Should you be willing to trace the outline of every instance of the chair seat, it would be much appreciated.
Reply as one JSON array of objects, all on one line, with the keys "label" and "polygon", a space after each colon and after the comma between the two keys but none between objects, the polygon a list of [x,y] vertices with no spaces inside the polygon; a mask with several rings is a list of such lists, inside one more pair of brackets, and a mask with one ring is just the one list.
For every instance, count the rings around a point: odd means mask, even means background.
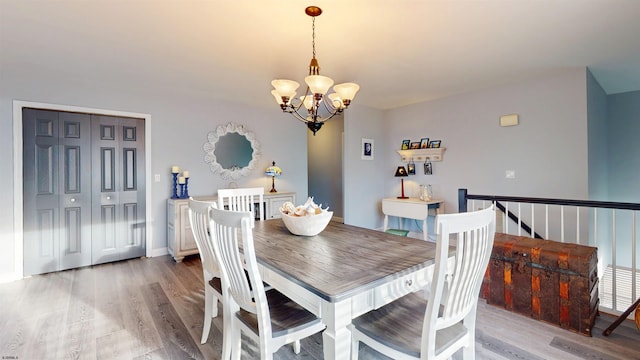
[{"label": "chair seat", "polygon": [[222,287],[221,280],[219,277],[215,277],[208,281],[210,286],[220,294],[222,294]]},{"label": "chair seat", "polygon": [[[316,316],[283,294],[276,290],[268,290],[266,294],[271,319],[272,329],[272,336],[277,337],[309,327],[314,326],[322,321]],[[256,333],[258,333],[257,315],[241,309],[236,314],[239,320]]]},{"label": "chair seat", "polygon": [[[352,326],[365,335],[389,347],[419,359],[422,338],[423,322],[415,319],[424,319],[427,302],[423,297],[422,293],[418,292],[404,296],[376,310],[368,312],[353,320]],[[436,354],[466,335],[468,331],[462,324],[462,323],[438,331],[436,335]]]},{"label": "chair seat", "polygon": [[[222,294],[222,287],[221,280],[219,277],[215,277],[210,280],[209,281],[209,285],[220,294]],[[266,292],[271,289],[272,289],[272,287],[266,283],[262,282]],[[248,280],[249,276],[245,269],[245,271],[246,275]],[[251,287],[251,284],[249,280],[249,286]]]}]

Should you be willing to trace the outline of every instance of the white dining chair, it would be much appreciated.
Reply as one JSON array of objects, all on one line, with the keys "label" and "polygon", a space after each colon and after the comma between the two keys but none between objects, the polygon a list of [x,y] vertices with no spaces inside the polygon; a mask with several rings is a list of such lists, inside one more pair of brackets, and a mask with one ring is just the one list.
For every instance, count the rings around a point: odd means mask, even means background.
[{"label": "white dining chair", "polygon": [[[257,210],[258,218],[261,221],[266,219],[263,202],[264,188],[258,187],[253,188],[240,188],[218,189],[218,209],[225,209],[225,204],[228,210],[237,211],[250,211],[255,219]],[[258,209],[255,209],[256,204],[258,204]]]},{"label": "white dining chair", "polygon": [[[229,326],[230,337],[225,334],[223,348],[223,359],[233,358],[240,359],[241,345],[241,332],[259,344],[260,359],[273,359],[273,353],[285,344],[297,342],[299,348],[299,340],[323,330],[326,326],[320,319],[275,289],[266,292],[259,271],[255,251],[252,230],[253,219],[251,212],[240,212],[214,208],[210,209],[212,236],[215,255],[221,269],[223,289],[223,317],[230,319]],[[245,274],[245,268],[249,275],[249,280]],[[230,355],[225,349],[230,349]]]},{"label": "white dining chair", "polygon": [[222,302],[222,289],[220,271],[214,253],[209,231],[209,208],[216,202],[206,201],[198,201],[190,198],[188,203],[189,209],[189,220],[199,253],[203,272],[205,295],[205,310],[203,327],[201,340],[201,344],[206,344],[210,330],[212,319],[218,316],[218,310],[217,301]]},{"label": "white dining chair", "polygon": [[[460,348],[464,359],[475,359],[475,329],[477,302],[482,281],[489,261],[495,234],[495,213],[492,207],[474,212],[438,215],[436,219],[437,238],[435,268],[427,301],[421,292],[412,293],[378,309],[367,313],[353,320],[350,326],[352,333],[351,359],[358,359],[359,342],[363,342],[377,351],[394,359],[450,359]],[[450,245],[455,245],[454,264],[448,266]]]}]

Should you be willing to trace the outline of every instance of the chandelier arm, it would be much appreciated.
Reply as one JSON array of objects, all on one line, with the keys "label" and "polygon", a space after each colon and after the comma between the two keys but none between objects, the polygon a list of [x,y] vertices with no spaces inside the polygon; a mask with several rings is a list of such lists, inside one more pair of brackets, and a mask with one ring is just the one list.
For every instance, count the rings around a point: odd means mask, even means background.
[{"label": "chandelier arm", "polygon": [[335,111],[328,113],[330,114],[326,117],[318,120],[318,122],[325,122],[332,118],[338,114],[342,112],[337,109]]},{"label": "chandelier arm", "polygon": [[307,117],[305,116],[303,117],[298,111],[300,107],[296,108],[292,107],[289,107],[287,111],[285,112],[287,112],[294,116],[294,118],[304,123],[307,123],[308,121]]},{"label": "chandelier arm", "polygon": [[335,106],[334,105],[332,101],[327,97],[325,97],[322,102],[323,106],[328,113],[340,112],[340,108]]}]

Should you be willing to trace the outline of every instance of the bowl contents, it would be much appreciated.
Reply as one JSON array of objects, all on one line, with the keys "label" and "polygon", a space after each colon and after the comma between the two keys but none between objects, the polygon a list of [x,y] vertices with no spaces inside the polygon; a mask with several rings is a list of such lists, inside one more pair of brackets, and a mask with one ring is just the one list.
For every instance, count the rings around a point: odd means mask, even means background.
[{"label": "bowl contents", "polygon": [[321,205],[322,204],[318,205],[313,201],[313,197],[309,197],[305,203],[296,207],[292,202],[286,202],[281,206],[280,211],[284,214],[295,216],[300,216],[315,215],[320,214],[323,212],[327,212],[329,208],[323,209],[322,210]]},{"label": "bowl contents", "polygon": [[315,204],[312,197],[309,197],[303,205],[296,206],[290,202],[286,202],[281,206],[280,210],[284,224],[290,232],[296,235],[313,236],[318,234],[325,229],[332,217],[333,211],[328,211],[328,207],[324,209],[319,205]]}]

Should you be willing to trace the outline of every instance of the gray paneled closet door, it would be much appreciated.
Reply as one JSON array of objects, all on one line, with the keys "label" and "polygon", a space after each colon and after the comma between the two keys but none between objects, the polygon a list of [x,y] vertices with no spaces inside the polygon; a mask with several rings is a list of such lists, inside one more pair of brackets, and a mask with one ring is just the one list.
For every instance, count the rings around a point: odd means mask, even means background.
[{"label": "gray paneled closet door", "polygon": [[144,120],[138,119],[33,109],[23,109],[24,237],[24,276],[137,257],[145,255],[145,191]]},{"label": "gray paneled closet door", "polygon": [[141,256],[145,256],[145,192],[144,121],[140,119],[93,115],[92,126],[92,162],[93,194],[92,198],[93,232],[92,242],[93,248],[92,264],[96,264]]},{"label": "gray paneled closet door", "polygon": [[23,126],[24,140],[23,144],[24,204],[24,274],[29,275],[89,265],[91,261],[91,182],[89,177],[85,175],[91,171],[90,154],[90,115],[84,114],[27,109],[23,110]]}]

